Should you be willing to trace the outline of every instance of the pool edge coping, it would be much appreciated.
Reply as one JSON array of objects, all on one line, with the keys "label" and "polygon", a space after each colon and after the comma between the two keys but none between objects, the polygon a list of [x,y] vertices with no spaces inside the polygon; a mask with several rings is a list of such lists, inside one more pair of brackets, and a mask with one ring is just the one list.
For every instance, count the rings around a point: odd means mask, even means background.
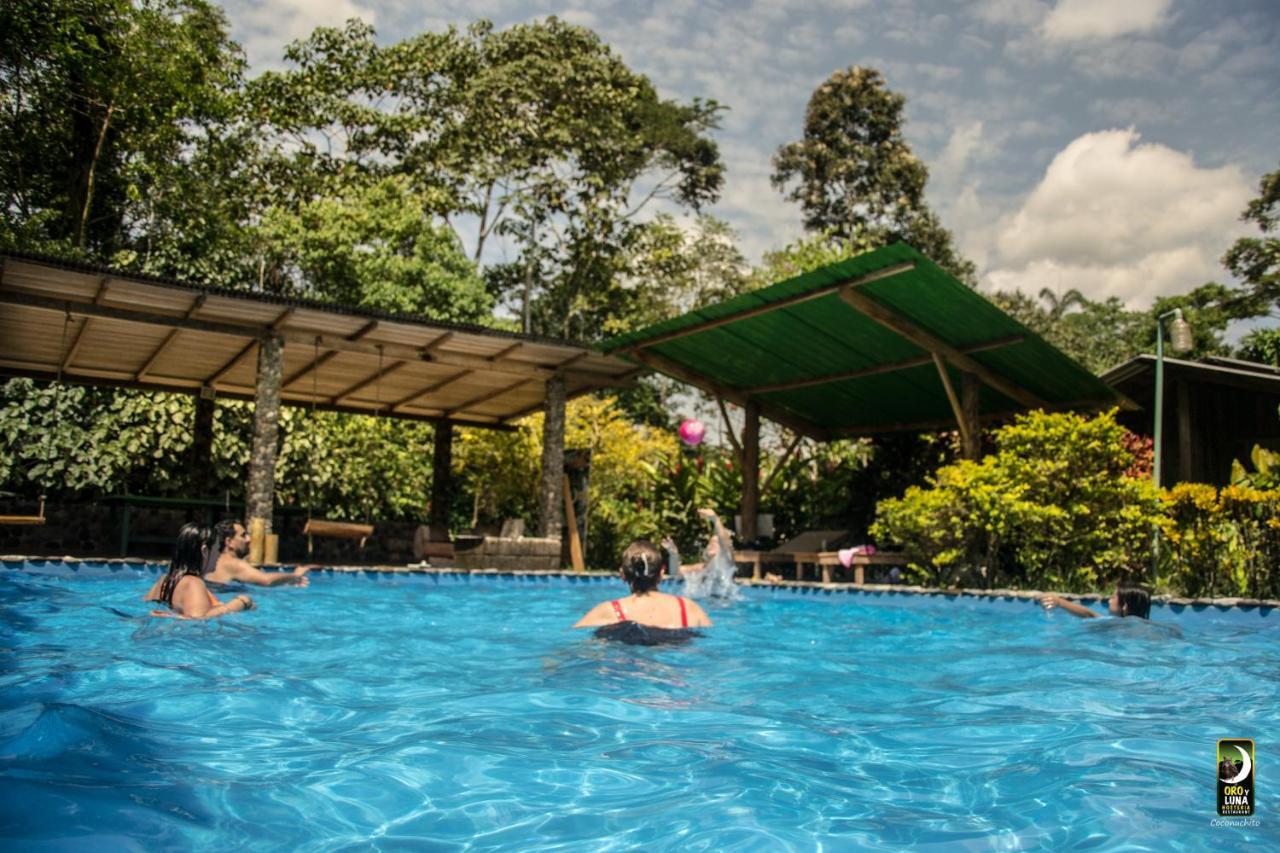
[{"label": "pool edge coping", "polygon": [[[1068,593],[1004,589],[940,588],[898,584],[865,584],[813,581],[769,581],[741,578],[737,580],[742,587],[805,592],[831,592],[985,599],[1039,599],[1048,594],[1058,595],[1070,600],[1088,603],[1108,600],[1108,593]],[[310,571],[344,574],[451,575],[506,577],[562,577],[572,579],[608,579],[617,577],[617,572],[601,570],[531,569],[527,570],[411,565],[402,566],[382,565],[359,565],[321,566]],[[1152,595],[1152,603],[1173,607],[1211,607],[1226,609],[1280,608],[1280,600],[1232,597],[1212,598],[1188,598],[1164,595]],[[164,563],[137,558],[98,558],[0,555],[0,565],[10,569],[12,563],[91,563],[136,568],[162,568]],[[294,564],[269,564],[263,568],[279,571]]]}]

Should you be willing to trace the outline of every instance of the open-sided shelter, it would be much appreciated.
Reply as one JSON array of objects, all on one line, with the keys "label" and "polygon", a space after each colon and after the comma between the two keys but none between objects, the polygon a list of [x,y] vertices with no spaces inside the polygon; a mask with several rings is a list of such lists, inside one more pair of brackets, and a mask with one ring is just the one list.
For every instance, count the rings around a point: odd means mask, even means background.
[{"label": "open-sided shelter", "polygon": [[271,519],[277,425],[263,415],[279,404],[431,421],[437,425],[432,508],[433,523],[447,520],[450,446],[454,426],[508,429],[520,417],[545,408],[549,412],[543,490],[551,492],[550,507],[560,506],[564,400],[598,389],[629,384],[640,371],[632,364],[571,342],[266,294],[202,286],[16,253],[0,253],[0,375],[30,377],[258,401],[249,493],[249,517]]},{"label": "open-sided shelter", "polygon": [[905,243],[897,243],[607,341],[604,350],[693,385],[744,408],[746,416],[741,447],[744,481],[743,536],[754,539],[758,504],[758,426],[761,415],[817,441],[894,432],[959,428],[967,456],[978,453],[980,423],[1001,420],[1028,409],[1093,409],[1131,405],[1121,394]]}]

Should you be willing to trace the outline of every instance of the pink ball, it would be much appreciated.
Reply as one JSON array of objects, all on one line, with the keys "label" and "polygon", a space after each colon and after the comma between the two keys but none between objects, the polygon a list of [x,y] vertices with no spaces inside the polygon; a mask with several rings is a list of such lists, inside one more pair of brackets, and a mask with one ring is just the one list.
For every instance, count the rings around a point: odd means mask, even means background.
[{"label": "pink ball", "polygon": [[705,427],[703,423],[696,419],[686,419],[681,424],[679,428],[679,436],[682,442],[691,447],[699,445],[703,440],[705,433]]}]

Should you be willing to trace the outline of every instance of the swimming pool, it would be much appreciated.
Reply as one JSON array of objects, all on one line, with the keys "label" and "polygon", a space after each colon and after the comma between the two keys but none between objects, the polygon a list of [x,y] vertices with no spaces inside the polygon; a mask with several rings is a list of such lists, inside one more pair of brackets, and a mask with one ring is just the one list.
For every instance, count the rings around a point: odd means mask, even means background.
[{"label": "swimming pool", "polygon": [[[407,846],[428,849],[990,849],[1061,848],[1242,849],[1277,846],[1276,739],[1280,724],[1280,619],[1251,612],[1161,613],[1151,622],[1048,617],[1033,603],[753,591],[727,609],[707,607],[717,626],[682,648],[606,644],[567,627],[593,603],[624,591],[616,581],[470,576],[316,576],[310,588],[255,592],[259,611],[205,624],[124,616],[146,612],[138,599],[155,573],[135,570],[40,574],[3,568],[0,584],[0,838],[72,848],[362,849]],[[1238,736],[1255,738],[1260,786],[1257,828],[1215,828],[1214,741]]]}]

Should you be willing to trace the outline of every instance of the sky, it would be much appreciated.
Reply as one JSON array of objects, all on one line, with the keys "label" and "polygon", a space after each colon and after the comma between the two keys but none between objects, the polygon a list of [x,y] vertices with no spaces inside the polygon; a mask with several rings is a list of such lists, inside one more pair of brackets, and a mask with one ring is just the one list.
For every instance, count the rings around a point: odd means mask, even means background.
[{"label": "sky", "polygon": [[906,96],[904,137],[931,172],[926,198],[954,234],[961,252],[978,265],[982,290],[1019,288],[1030,294],[1075,288],[1094,300],[1116,296],[1133,309],[1146,309],[1157,295],[1182,294],[1207,281],[1231,281],[1219,260],[1234,238],[1257,230],[1238,220],[1264,173],[1280,168],[1280,0],[810,0],[747,2],[694,0],[540,2],[529,0],[223,0],[235,38],[245,49],[253,72],[281,66],[283,46],[319,27],[357,16],[374,25],[383,44],[485,17],[500,28],[553,15],[594,30],[634,70],[648,76],[667,99],[713,98],[728,107],[716,137],[728,171],[722,197],[708,212],[731,223],[750,262],[802,236],[800,210],[770,185],[771,157],[780,145],[800,138],[804,111],[811,92],[835,70],[858,64],[879,69],[891,89]]}]

